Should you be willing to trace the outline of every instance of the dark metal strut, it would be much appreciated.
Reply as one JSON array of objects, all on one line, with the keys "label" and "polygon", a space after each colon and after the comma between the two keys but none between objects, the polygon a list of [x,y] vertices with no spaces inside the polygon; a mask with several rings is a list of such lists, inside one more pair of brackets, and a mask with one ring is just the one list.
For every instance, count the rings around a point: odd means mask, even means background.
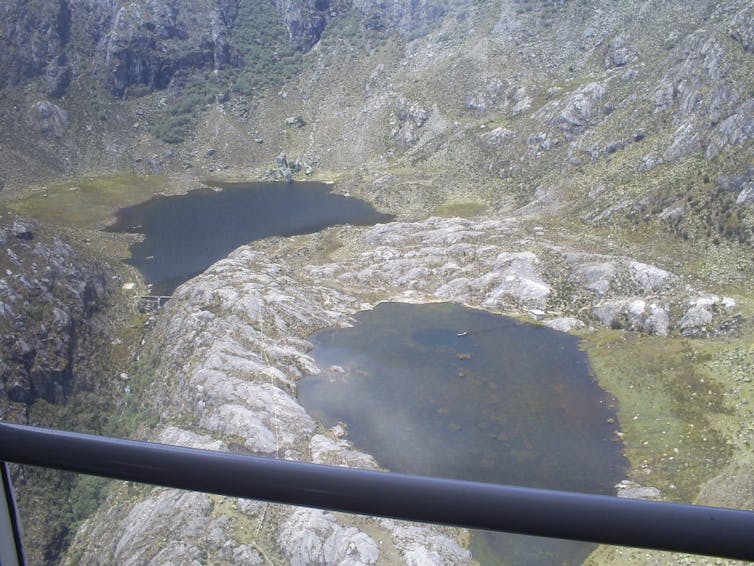
[{"label": "dark metal strut", "polygon": [[517,487],[362,470],[187,448],[0,423],[0,460],[190,490],[361,514],[381,516],[413,521],[625,546],[631,546],[748,560],[754,560],[754,512]]},{"label": "dark metal strut", "polygon": [[23,548],[20,523],[18,516],[8,465],[0,460],[0,566],[22,566],[26,564]]}]

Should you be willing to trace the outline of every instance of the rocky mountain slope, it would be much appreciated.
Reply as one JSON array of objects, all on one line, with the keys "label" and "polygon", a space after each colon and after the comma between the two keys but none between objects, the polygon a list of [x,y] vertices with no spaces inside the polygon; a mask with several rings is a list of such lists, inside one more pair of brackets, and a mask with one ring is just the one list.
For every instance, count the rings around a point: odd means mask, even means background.
[{"label": "rocky mountain slope", "polygon": [[[113,411],[114,389],[122,389],[115,363],[113,340],[118,333],[118,319],[113,308],[115,273],[111,267],[96,256],[70,244],[58,231],[13,214],[1,214],[0,219],[0,393],[0,419],[44,426],[54,426],[102,432],[108,413]],[[76,483],[75,477],[33,468],[13,467],[12,475],[26,523],[25,536],[29,547],[27,555],[30,562],[39,563],[59,555],[71,533],[70,500],[62,504]]]},{"label": "rocky mountain slope", "polygon": [[[749,2],[651,3],[622,2],[603,7],[600,2],[500,2],[342,3],[312,2],[242,3],[226,2],[76,2],[44,3],[47,11],[33,12],[29,3],[5,4],[6,38],[12,46],[3,79],[1,158],[7,192],[37,179],[85,170],[112,169],[168,173],[189,179],[219,175],[243,178],[275,169],[275,159],[282,151],[305,172],[340,178],[343,187],[393,209],[414,214],[449,201],[467,199],[490,211],[509,210],[542,195],[573,205],[574,212],[590,223],[658,228],[674,235],[751,242],[751,139],[752,135],[751,6]],[[59,77],[75,77],[64,89]],[[45,50],[30,48],[44,38]]]},{"label": "rocky mountain slope", "polygon": [[[307,355],[306,337],[315,329],[344,322],[357,306],[354,298],[327,288],[302,287],[288,266],[249,249],[239,249],[229,259],[214,266],[206,277],[176,291],[142,358],[143,367],[160,385],[140,398],[157,421],[152,438],[161,442],[332,464],[376,468],[376,462],[338,438],[338,431],[324,431],[295,400],[296,379],[317,367]],[[98,564],[103,560],[121,563],[191,563],[197,559],[217,563],[331,563],[372,564],[382,561],[395,562],[399,553],[407,564],[467,564],[471,554],[440,529],[367,518],[354,518],[330,513],[158,489],[135,496],[127,486],[113,494],[103,514],[84,524],[71,553],[73,563]]]},{"label": "rocky mountain slope", "polygon": [[[153,381],[139,400],[155,423],[149,437],[160,442],[265,455],[330,464],[376,468],[378,463],[349,444],[340,425],[326,431],[309,417],[295,399],[297,379],[321,371],[307,354],[310,345],[305,338],[318,328],[349,324],[349,315],[384,300],[412,302],[451,300],[494,311],[533,313],[554,329],[571,330],[598,322],[664,335],[671,331],[703,334],[719,331],[736,317],[735,300],[697,293],[674,274],[623,256],[570,252],[543,235],[532,238],[515,218],[484,222],[435,218],[424,222],[386,224],[369,229],[335,228],[320,234],[245,246],[178,289],[159,319],[140,363]],[[461,564],[472,558],[450,535],[431,528],[326,513],[160,489],[137,493],[127,485],[112,493],[104,508],[84,525],[74,543],[71,563],[97,564],[103,559],[120,563],[207,560],[220,563],[353,563]],[[321,254],[328,239],[347,237],[349,242],[332,259]],[[695,450],[678,457],[674,470],[683,470],[701,454]],[[662,486],[662,480],[648,472],[634,478]],[[716,434],[706,421],[694,421],[701,434]],[[710,415],[721,410],[706,408]]]},{"label": "rocky mountain slope", "polygon": [[[665,498],[751,507],[754,488],[741,471],[750,466],[752,335],[754,253],[754,4],[749,0],[718,2],[566,0],[273,0],[132,0],[41,0],[0,5],[0,37],[9,47],[0,54],[0,197],[59,198],[77,178],[113,171],[164,175],[168,187],[187,188],[208,179],[313,178],[337,180],[336,190],[364,198],[398,217],[398,222],[369,229],[334,228],[316,235],[254,243],[180,288],[147,337],[125,403],[145,439],[368,467],[379,465],[342,438],[342,430],[322,430],[295,401],[295,380],[318,369],[306,355],[308,333],[320,327],[348,323],[348,316],[381,300],[447,300],[538,319],[558,329],[582,333],[599,381],[621,400],[621,423],[633,480]],[[132,562],[301,563],[462,563],[473,559],[463,547],[466,533],[124,485],[113,489],[106,504],[84,525],[67,557],[69,563]],[[605,550],[595,561],[656,560]],[[49,182],[70,175],[72,183]]]},{"label": "rocky mountain slope", "polygon": [[0,237],[3,246],[1,287],[3,291],[2,316],[0,320],[4,335],[2,360],[0,364],[0,392],[12,401],[30,404],[39,397],[51,403],[62,403],[75,387],[74,374],[82,376],[84,372],[77,368],[77,349],[86,348],[85,343],[104,330],[105,321],[96,319],[106,301],[107,271],[103,266],[87,262],[61,239],[39,234],[39,226],[34,222],[12,215],[1,220]]}]

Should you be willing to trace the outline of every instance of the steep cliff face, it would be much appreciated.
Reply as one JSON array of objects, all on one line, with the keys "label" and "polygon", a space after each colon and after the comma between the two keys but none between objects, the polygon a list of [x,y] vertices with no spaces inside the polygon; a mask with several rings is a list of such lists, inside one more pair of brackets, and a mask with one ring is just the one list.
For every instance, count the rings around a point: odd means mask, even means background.
[{"label": "steep cliff face", "polygon": [[[112,270],[99,260],[73,247],[56,231],[25,218],[5,212],[0,217],[0,379],[0,420],[41,426],[101,432],[116,396],[114,389],[121,387],[111,350],[116,331],[116,322],[110,309]],[[34,564],[56,563],[70,536],[73,517],[82,510],[79,503],[85,500],[72,495],[77,480],[75,476],[38,468],[12,466],[11,472],[22,516],[27,559]]]},{"label": "steep cliff face", "polygon": [[0,85],[15,85],[43,76],[45,92],[54,97],[62,96],[70,84],[74,65],[80,74],[83,68],[100,69],[101,78],[114,96],[124,96],[128,87],[141,87],[149,90],[166,88],[175,72],[184,69],[213,69],[240,65],[239,56],[231,45],[228,37],[237,9],[237,0],[224,0],[184,3],[168,0],[149,0],[118,3],[111,0],[61,0],[53,2],[8,2],[0,8],[3,21],[0,35],[9,47],[2,54],[3,71],[0,75]]},{"label": "steep cliff face", "polygon": [[12,0],[0,6],[0,39],[4,46],[0,58],[0,67],[4,70],[0,75],[0,89],[7,84],[14,85],[45,75],[47,92],[52,96],[61,96],[71,79],[71,71],[64,53],[65,46],[69,39],[70,15],[70,8],[66,0],[50,2],[26,2],[22,0]]},{"label": "steep cliff face", "polygon": [[0,226],[0,264],[2,271],[0,278],[1,307],[0,318],[3,339],[0,345],[0,394],[8,400],[29,406],[39,398],[51,403],[63,403],[73,391],[94,383],[99,378],[86,374],[87,341],[104,329],[97,316],[106,300],[107,271],[103,266],[85,260],[60,238],[45,236],[36,223],[14,215],[3,215]]},{"label": "steep cliff face", "polygon": [[[41,76],[45,77],[47,91],[51,96],[62,97],[71,80],[73,71],[69,56],[81,64],[93,64],[81,56],[97,59],[95,65],[102,66],[103,78],[114,96],[122,96],[130,85],[162,90],[168,85],[173,74],[182,69],[216,69],[243,64],[229,38],[238,9],[238,0],[206,0],[188,3],[174,0],[136,0],[120,3],[110,0],[64,0],[25,2],[13,0],[0,7],[3,24],[0,35],[8,47],[2,54],[3,71],[0,75],[0,86],[15,85]],[[361,16],[363,28],[384,32],[399,30],[404,33],[415,32],[445,15],[451,2],[434,0],[415,2],[394,0],[389,2],[354,2],[353,9]],[[330,18],[344,12],[349,7],[327,0],[274,0],[274,4],[289,32],[291,41],[298,50],[307,51],[318,42]]]},{"label": "steep cliff face", "polygon": [[205,69],[217,70],[225,66],[231,66],[240,64],[239,56],[231,46],[228,36],[236,8],[232,2],[183,2],[167,0],[151,0],[143,2],[130,2],[118,7],[104,45],[104,65],[107,70],[106,80],[113,95],[124,96],[128,87],[145,87],[149,90],[164,89],[178,70]]},{"label": "steep cliff face", "polygon": [[428,25],[439,20],[452,9],[458,9],[471,4],[469,1],[451,2],[443,0],[422,0],[409,2],[402,0],[355,0],[352,7],[361,15],[363,27],[370,30],[383,32],[396,30],[406,34],[419,34],[425,31]]},{"label": "steep cliff face", "polygon": [[331,0],[275,0],[275,5],[282,15],[289,32],[291,41],[296,48],[304,51],[309,49],[317,43],[326,26],[330,10]]}]

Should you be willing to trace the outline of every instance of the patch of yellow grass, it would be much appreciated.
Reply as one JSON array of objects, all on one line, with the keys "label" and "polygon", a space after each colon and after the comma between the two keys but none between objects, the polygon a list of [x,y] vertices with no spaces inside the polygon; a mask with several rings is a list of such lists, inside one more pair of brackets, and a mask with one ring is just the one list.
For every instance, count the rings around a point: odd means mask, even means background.
[{"label": "patch of yellow grass", "polygon": [[157,193],[165,189],[166,179],[159,175],[141,176],[130,174],[118,174],[109,176],[72,178],[56,181],[44,187],[35,189],[15,201],[8,203],[8,207],[16,212],[48,223],[94,229],[107,224],[118,209],[139,203],[149,199]]},{"label": "patch of yellow grass", "polygon": [[486,210],[486,205],[482,202],[470,200],[462,200],[450,199],[437,207],[433,211],[433,215],[449,218],[451,217],[472,218],[481,214]]}]

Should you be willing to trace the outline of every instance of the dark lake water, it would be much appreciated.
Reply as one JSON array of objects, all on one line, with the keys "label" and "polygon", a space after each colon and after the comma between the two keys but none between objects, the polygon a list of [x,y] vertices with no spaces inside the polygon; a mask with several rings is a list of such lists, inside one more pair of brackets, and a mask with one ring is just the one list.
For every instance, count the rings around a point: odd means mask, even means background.
[{"label": "dark lake water", "polygon": [[[628,464],[616,436],[618,428],[614,399],[599,388],[592,377],[586,356],[579,350],[577,337],[456,304],[414,305],[387,303],[357,315],[353,328],[321,330],[310,337],[315,347],[311,353],[323,371],[321,375],[308,377],[299,382],[299,400],[313,416],[330,427],[340,421],[347,424],[348,438],[358,447],[374,455],[383,466],[397,472],[601,494],[615,494],[615,484],[624,479]],[[588,544],[513,535],[476,533],[472,540],[472,553],[483,564],[580,564],[594,547]]]},{"label": "dark lake water", "polygon": [[382,214],[364,201],[330,193],[330,186],[323,183],[266,183],[224,184],[222,190],[202,189],[183,195],[157,197],[144,203],[122,209],[118,212],[116,222],[107,230],[121,232],[136,232],[144,235],[144,240],[131,246],[132,258],[128,261],[139,269],[153,289],[153,294],[168,295],[180,284],[203,271],[213,263],[225,257],[234,249],[251,241],[271,236],[285,236],[315,232],[330,226],[341,224],[369,225],[390,220],[390,216]]}]

